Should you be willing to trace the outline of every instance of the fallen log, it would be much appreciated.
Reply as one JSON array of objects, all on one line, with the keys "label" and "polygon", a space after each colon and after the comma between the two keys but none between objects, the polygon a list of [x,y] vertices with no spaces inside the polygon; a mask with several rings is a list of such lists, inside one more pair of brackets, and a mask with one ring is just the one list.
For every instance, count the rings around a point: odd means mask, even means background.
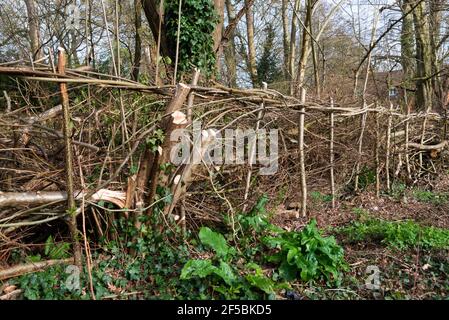
[{"label": "fallen log", "polygon": [[[63,191],[50,191],[46,192],[42,191],[36,192],[0,192],[0,208],[5,207],[31,205],[38,205],[67,200],[67,193]],[[110,202],[116,205],[120,208],[124,208],[126,200],[126,193],[124,192],[105,189],[101,189],[91,196],[90,200],[98,202],[99,201],[105,201]],[[86,191],[74,191],[75,200],[81,200],[88,192]]]},{"label": "fallen log", "polygon": [[52,266],[60,264],[68,264],[73,263],[73,258],[67,258],[69,259],[54,260],[50,260],[39,262],[32,263],[28,264],[17,265],[7,269],[0,270],[0,282],[7,279],[17,277],[26,274],[34,272],[41,271],[46,268]]},{"label": "fallen log", "polygon": [[0,301],[10,300],[14,300],[18,298],[18,297],[22,292],[22,290],[21,289],[17,289],[13,291],[5,294],[5,295],[0,296]]}]

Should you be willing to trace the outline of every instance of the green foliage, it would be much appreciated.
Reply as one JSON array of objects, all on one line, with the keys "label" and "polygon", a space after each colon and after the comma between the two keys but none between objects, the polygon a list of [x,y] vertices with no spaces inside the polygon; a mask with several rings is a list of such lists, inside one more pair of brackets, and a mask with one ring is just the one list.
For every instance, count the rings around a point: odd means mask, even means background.
[{"label": "green foliage", "polygon": [[164,139],[164,133],[162,129],[158,129],[154,131],[154,133],[150,137],[146,139],[146,142],[148,146],[151,150],[153,152],[157,152],[158,146],[160,146],[162,143]]},{"label": "green foliage", "polygon": [[[214,71],[216,58],[213,48],[214,45],[212,36],[215,26],[218,21],[218,17],[211,0],[182,0],[182,13],[180,25],[179,47],[178,70],[182,73],[188,72],[194,67],[199,68],[204,75],[209,75]],[[165,2],[165,27],[168,40],[168,46],[171,48],[176,48],[178,24],[178,18],[179,0],[170,0]]]},{"label": "green foliage", "polygon": [[54,242],[53,237],[50,235],[47,240],[45,244],[45,252],[44,250],[45,255],[51,259],[61,259],[68,258],[70,255],[70,243],[63,242],[58,244]]},{"label": "green foliage", "polygon": [[207,227],[200,228],[199,237],[203,244],[213,249],[218,257],[224,258],[228,257],[228,255],[233,253],[232,247],[229,247],[225,239],[222,234],[217,233],[213,231]]},{"label": "green foliage", "polygon": [[[245,298],[255,298],[260,297],[261,292],[267,294],[273,294],[277,287],[274,281],[264,275],[262,270],[256,263],[252,262],[245,267],[243,267],[237,263],[235,258],[236,252],[226,241],[222,235],[213,231],[206,227],[201,227],[199,234],[200,241],[203,245],[215,251],[215,256],[209,259],[193,259],[188,261],[184,266],[181,272],[180,279],[185,280],[189,280],[198,278],[208,280],[210,287],[227,299]],[[240,256],[240,259],[245,258]]]},{"label": "green foliage", "polygon": [[378,241],[395,249],[403,250],[411,247],[418,246],[428,249],[445,249],[449,248],[449,230],[434,227],[422,226],[412,221],[396,222],[385,221],[378,219],[369,219],[363,222],[357,221],[348,226],[337,229],[337,233],[347,236],[350,241],[367,241],[365,240]]},{"label": "green foliage", "polygon": [[421,190],[417,189],[419,190],[414,190],[413,193],[414,198],[421,202],[426,202],[431,203],[436,205],[440,205],[448,202],[449,200],[449,196],[446,194],[438,193],[430,191]]},{"label": "green foliage", "polygon": [[68,275],[64,271],[65,266],[60,265],[58,266],[54,266],[49,268],[43,272],[27,274],[13,281],[12,283],[19,286],[23,291],[23,297],[30,300],[50,300],[73,299],[80,299],[79,292],[69,290],[65,284]]},{"label": "green foliage", "polygon": [[393,182],[391,188],[390,194],[394,199],[398,200],[402,197],[404,196],[406,189],[406,185],[403,183]]},{"label": "green foliage", "polygon": [[361,190],[365,189],[370,185],[375,183],[376,181],[376,175],[375,170],[371,169],[367,167],[363,167],[359,175],[358,180],[358,184]]},{"label": "green foliage", "polygon": [[316,191],[312,191],[310,194],[311,197],[313,201],[318,202],[331,202],[332,200],[332,195],[323,194],[323,193]]},{"label": "green foliage", "polygon": [[274,50],[275,30],[273,26],[270,23],[266,29],[266,38],[263,47],[263,52],[261,57],[257,64],[257,77],[260,86],[263,83],[261,82],[272,83],[282,78],[282,73],[281,69],[278,64],[279,60]]},{"label": "green foliage", "polygon": [[280,274],[287,280],[294,280],[299,275],[301,279],[305,281],[316,280],[324,278],[328,284],[334,283],[337,284],[341,281],[342,271],[346,270],[347,266],[344,260],[344,250],[338,245],[333,237],[324,237],[316,226],[316,221],[312,220],[301,232],[284,232],[273,237],[266,237],[265,241],[270,246],[279,250],[276,254],[272,255],[268,260],[280,264]]},{"label": "green foliage", "polygon": [[249,232],[253,232],[258,233],[270,227],[270,224],[268,220],[266,208],[265,208],[268,201],[268,197],[264,194],[257,202],[253,208],[246,214],[240,214],[235,217],[239,225],[242,235],[248,235]]}]

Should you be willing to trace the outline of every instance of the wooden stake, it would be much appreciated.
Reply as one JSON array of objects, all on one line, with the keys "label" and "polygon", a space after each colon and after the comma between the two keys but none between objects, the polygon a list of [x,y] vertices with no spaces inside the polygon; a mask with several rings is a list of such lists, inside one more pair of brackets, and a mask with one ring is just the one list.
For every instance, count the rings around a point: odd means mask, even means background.
[{"label": "wooden stake", "polygon": [[[69,228],[72,238],[74,254],[74,263],[82,271],[82,263],[81,256],[82,258],[81,247],[78,238],[78,233],[76,217],[76,207],[74,195],[73,172],[73,154],[71,136],[72,131],[69,104],[69,98],[67,90],[67,83],[60,83],[60,87],[62,100],[63,114],[63,119],[64,123],[63,127],[63,131],[65,146],[65,155],[67,194],[67,211],[70,216],[69,224]],[[59,48],[58,57],[58,73],[64,76],[65,74],[66,58],[64,49]]]},{"label": "wooden stake", "polygon": [[[335,191],[334,170],[334,112],[331,111],[329,116],[330,118],[330,135],[329,139],[330,165],[330,182],[332,201],[332,207],[334,210],[335,206]],[[332,98],[331,99],[331,108],[335,107],[334,106],[334,102]]]},{"label": "wooden stake", "polygon": [[[244,197],[244,205],[242,211],[245,212],[247,207],[247,203],[246,202],[248,198],[250,185],[252,174],[252,165],[255,155],[256,155],[257,137],[259,131],[260,125],[260,123],[262,119],[264,114],[264,110],[262,110],[258,112],[257,120],[255,129],[256,135],[252,148],[248,149],[250,150],[249,159],[249,169],[247,173],[245,190]],[[263,90],[266,91],[267,89],[267,83],[263,81]],[[262,109],[264,107],[264,103],[262,103],[261,105]]]},{"label": "wooden stake", "polygon": [[[187,110],[187,120],[189,125],[193,124],[192,123],[192,111],[194,100],[194,93],[192,92],[191,91],[188,97]],[[196,86],[199,80],[200,74],[200,70],[196,68],[195,69],[191,84],[192,86]]]},{"label": "wooden stake", "polygon": [[[299,131],[298,129],[299,135],[299,157],[300,177],[301,199],[300,204],[301,202],[301,215],[306,218],[307,210],[307,194],[306,175],[305,166],[304,143],[304,139],[305,117],[305,105],[304,107],[306,96],[306,89],[302,87],[300,89],[301,104],[303,104],[300,109],[299,120]],[[296,216],[299,219],[299,210]]]},{"label": "wooden stake", "polygon": [[[376,176],[376,197],[379,198],[380,196],[380,150],[379,152],[380,144],[380,136],[379,132],[380,128],[379,121],[379,113],[376,113],[376,135],[375,156]],[[376,109],[377,107],[377,101],[376,103]]]},{"label": "wooden stake", "polygon": [[[426,127],[427,125],[428,115],[431,110],[431,105],[430,103],[427,109],[426,108],[426,113],[423,120],[421,135],[421,139],[420,144],[423,145],[425,140]],[[422,151],[419,155],[419,164],[422,169],[423,167],[423,155]]]},{"label": "wooden stake", "polygon": [[410,107],[407,100],[407,92],[405,92],[405,97],[404,95],[406,107],[406,115],[407,117],[405,123],[405,134],[404,138],[405,148],[405,157],[407,176],[409,181],[411,181],[411,171],[409,157],[409,145],[408,147],[409,139],[409,123],[410,111]]},{"label": "wooden stake", "polygon": [[387,134],[386,147],[386,158],[385,162],[386,178],[386,183],[387,191],[390,191],[391,187],[390,176],[390,167],[389,169],[390,163],[390,155],[391,135],[392,119],[392,115],[391,113],[393,109],[393,105],[390,101],[390,108],[389,110],[390,112],[388,116]]},{"label": "wooden stake", "polygon": [[[364,112],[361,116],[361,129],[358,142],[358,150],[356,166],[355,171],[355,178],[354,191],[357,192],[358,190],[359,179],[360,167],[360,163],[362,155],[364,133],[366,124],[367,112]],[[366,103],[363,104],[363,109],[367,108],[366,107]]]}]

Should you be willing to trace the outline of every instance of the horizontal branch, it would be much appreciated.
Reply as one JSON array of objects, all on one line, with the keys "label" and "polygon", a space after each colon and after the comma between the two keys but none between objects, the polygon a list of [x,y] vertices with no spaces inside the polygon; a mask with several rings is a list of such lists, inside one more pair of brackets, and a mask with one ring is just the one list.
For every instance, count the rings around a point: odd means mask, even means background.
[{"label": "horizontal branch", "polygon": [[[62,191],[40,191],[36,192],[0,192],[0,208],[5,207],[30,205],[37,205],[62,201],[67,200],[67,193]],[[126,197],[125,192],[104,189],[100,189],[89,198],[93,201],[106,201],[114,204],[121,208],[124,208]],[[87,191],[75,191],[74,194],[76,200],[80,200],[87,195]]]},{"label": "horizontal branch", "polygon": [[448,141],[446,140],[434,145],[424,145],[417,143],[408,143],[408,145],[406,145],[410,148],[413,148],[424,151],[439,150],[443,149],[448,143]]},{"label": "horizontal branch", "polygon": [[66,264],[73,263],[73,258],[57,260],[50,260],[39,262],[32,263],[28,264],[19,265],[6,269],[0,270],[0,281],[2,281],[11,278],[20,276],[29,273],[40,271],[51,266],[62,264]]}]

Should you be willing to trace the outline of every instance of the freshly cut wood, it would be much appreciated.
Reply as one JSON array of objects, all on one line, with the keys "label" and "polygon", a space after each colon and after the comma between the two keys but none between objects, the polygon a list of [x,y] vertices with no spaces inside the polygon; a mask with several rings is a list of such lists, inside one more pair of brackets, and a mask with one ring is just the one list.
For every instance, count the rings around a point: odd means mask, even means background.
[{"label": "freshly cut wood", "polygon": [[17,289],[4,295],[0,296],[0,301],[11,300],[13,300],[17,298],[22,292],[22,290],[21,289]]},{"label": "freshly cut wood", "polygon": [[63,264],[68,264],[73,263],[73,258],[67,258],[69,259],[54,260],[50,260],[39,262],[32,263],[28,264],[19,265],[6,269],[0,270],[0,281],[2,281],[11,278],[20,276],[29,273],[40,271],[46,268],[54,265]]},{"label": "freshly cut wood", "polygon": [[[190,92],[190,87],[179,82],[176,89],[175,94],[165,109],[165,114],[171,116],[162,120],[161,128],[163,128],[165,134],[165,138],[161,146],[162,152],[159,156],[157,153],[154,157],[149,177],[150,181],[148,195],[147,199],[149,204],[152,204],[156,193],[156,188],[158,184],[165,185],[168,181],[169,177],[163,173],[160,169],[161,164],[169,162],[170,152],[172,146],[175,142],[170,141],[170,136],[173,130],[180,126],[173,122],[174,119],[173,114],[181,109]],[[148,212],[149,214],[151,211],[151,207]]]},{"label": "freshly cut wood", "polygon": [[[187,191],[187,187],[190,185],[192,176],[195,171],[200,165],[194,161],[195,156],[194,152],[190,155],[188,163],[184,167],[181,175],[175,176],[173,183],[171,187],[171,192],[173,196],[172,202],[164,209],[164,214],[168,215],[171,214],[178,203],[180,199],[184,197]],[[201,159],[203,159],[209,147],[216,139],[216,131],[213,129],[209,129],[207,130],[203,130],[201,137],[201,141],[202,142],[198,141],[198,145],[192,147],[198,150],[198,153]]]},{"label": "freshly cut wood", "polygon": [[[60,201],[67,201],[67,192],[59,191],[38,192],[0,192],[0,208],[13,206],[34,205],[38,205]],[[126,193],[124,192],[105,189],[101,189],[93,194],[90,199],[91,200],[96,202],[103,201],[111,202],[121,208],[125,208],[126,197]],[[81,200],[89,191],[75,191],[74,196],[75,200]]]}]

